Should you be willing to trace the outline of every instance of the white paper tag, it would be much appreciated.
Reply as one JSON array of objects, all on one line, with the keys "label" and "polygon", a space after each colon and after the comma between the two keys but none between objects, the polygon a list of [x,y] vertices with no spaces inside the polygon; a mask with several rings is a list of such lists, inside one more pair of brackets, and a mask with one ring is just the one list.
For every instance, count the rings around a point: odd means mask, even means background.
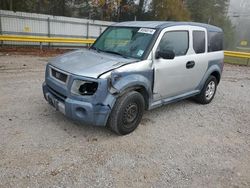
[{"label": "white paper tag", "polygon": [[139,50],[137,53],[137,56],[141,57],[143,55],[144,51],[143,50]]},{"label": "white paper tag", "polygon": [[145,28],[140,28],[138,31],[138,32],[143,33],[149,34],[153,35],[155,31],[155,29]]}]

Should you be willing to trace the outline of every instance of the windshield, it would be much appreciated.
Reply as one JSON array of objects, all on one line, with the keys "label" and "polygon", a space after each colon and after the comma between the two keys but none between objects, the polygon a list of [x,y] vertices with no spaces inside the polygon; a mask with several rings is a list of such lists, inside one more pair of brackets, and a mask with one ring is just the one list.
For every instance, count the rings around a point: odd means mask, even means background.
[{"label": "windshield", "polygon": [[128,57],[140,59],[142,58],[153,37],[154,32],[155,34],[155,29],[146,28],[126,27],[109,27],[100,37],[94,44],[91,48],[96,50],[120,55],[124,57]]}]

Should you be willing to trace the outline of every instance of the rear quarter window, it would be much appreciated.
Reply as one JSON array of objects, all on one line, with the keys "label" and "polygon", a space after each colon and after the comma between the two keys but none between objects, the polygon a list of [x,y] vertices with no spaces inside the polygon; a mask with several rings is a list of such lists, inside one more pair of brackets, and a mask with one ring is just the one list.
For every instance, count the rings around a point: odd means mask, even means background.
[{"label": "rear quarter window", "polygon": [[209,52],[220,51],[224,50],[223,49],[223,33],[219,32],[209,32],[208,34],[208,38],[209,42],[208,49]]}]

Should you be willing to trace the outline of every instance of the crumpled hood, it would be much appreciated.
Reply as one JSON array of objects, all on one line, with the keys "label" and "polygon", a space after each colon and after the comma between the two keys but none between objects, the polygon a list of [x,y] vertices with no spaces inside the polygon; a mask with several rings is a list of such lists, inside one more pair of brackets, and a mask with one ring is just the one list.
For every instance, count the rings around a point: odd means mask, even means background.
[{"label": "crumpled hood", "polygon": [[137,61],[136,59],[127,59],[116,55],[100,52],[100,53],[96,51],[92,50],[84,49],[83,50],[79,50],[67,53],[63,55],[54,58],[49,61],[50,65],[51,65],[57,68],[75,75],[84,76],[94,78],[98,78],[99,75],[106,72],[117,68],[125,64],[131,63]]}]

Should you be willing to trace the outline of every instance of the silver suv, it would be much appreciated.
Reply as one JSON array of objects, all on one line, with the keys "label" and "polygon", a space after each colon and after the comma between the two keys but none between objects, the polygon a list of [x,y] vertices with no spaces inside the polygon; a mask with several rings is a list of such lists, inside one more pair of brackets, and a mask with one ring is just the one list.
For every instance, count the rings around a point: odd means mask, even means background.
[{"label": "silver suv", "polygon": [[190,97],[194,97],[196,101],[202,104],[207,104],[211,102],[215,95],[217,86],[220,81],[224,62],[223,43],[223,32],[220,28],[206,24],[187,22],[136,21],[118,23],[108,27],[89,49],[83,49],[64,54],[49,61],[46,68],[45,82],[43,84],[43,91],[45,99],[58,110],[70,118],[88,124],[99,126],[106,126],[120,135],[125,135],[135,130],[139,124],[142,118],[144,110],[149,110],[173,102]]}]

